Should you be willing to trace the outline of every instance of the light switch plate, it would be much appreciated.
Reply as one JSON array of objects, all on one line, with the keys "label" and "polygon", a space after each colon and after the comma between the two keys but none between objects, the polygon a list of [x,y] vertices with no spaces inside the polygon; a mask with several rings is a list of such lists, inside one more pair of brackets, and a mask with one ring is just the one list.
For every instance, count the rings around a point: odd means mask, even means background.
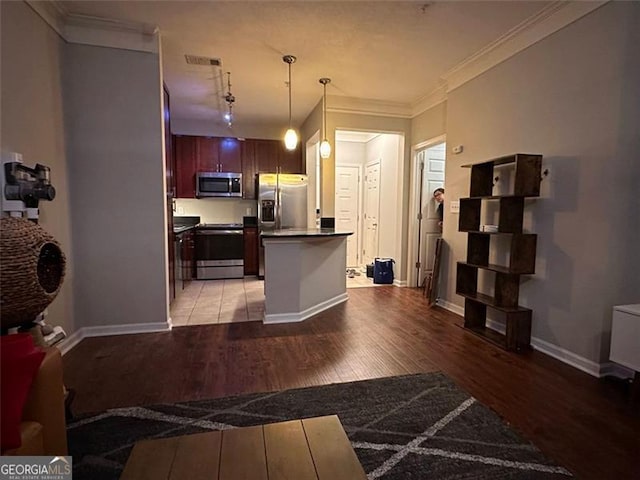
[{"label": "light switch plate", "polygon": [[450,202],[450,212],[453,213],[457,214],[459,213],[460,205],[459,200],[454,200]]},{"label": "light switch plate", "polygon": [[177,209],[177,213],[180,215],[184,215],[184,208],[182,207],[178,207]]}]

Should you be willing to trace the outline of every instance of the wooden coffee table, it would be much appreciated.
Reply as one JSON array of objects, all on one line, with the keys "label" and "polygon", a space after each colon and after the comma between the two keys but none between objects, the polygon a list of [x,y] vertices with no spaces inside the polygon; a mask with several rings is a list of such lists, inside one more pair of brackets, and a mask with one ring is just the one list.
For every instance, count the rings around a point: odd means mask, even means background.
[{"label": "wooden coffee table", "polygon": [[286,479],[307,480],[366,480],[366,476],[337,416],[333,415],[228,430],[137,442],[133,448],[120,480],[205,480],[282,480]]}]

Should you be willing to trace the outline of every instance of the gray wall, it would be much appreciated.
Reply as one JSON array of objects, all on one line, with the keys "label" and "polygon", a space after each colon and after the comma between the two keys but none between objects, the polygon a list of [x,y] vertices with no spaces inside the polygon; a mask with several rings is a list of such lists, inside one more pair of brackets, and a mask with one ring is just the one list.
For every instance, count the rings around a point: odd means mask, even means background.
[{"label": "gray wall", "polygon": [[22,153],[24,164],[32,168],[37,162],[51,167],[52,182],[58,192],[54,201],[40,203],[40,224],[59,241],[67,259],[67,270],[65,280],[58,296],[48,308],[47,323],[61,326],[70,334],[77,328],[73,313],[74,295],[73,291],[74,279],[71,233],[70,202],[68,191],[68,170],[64,139],[63,106],[61,79],[61,59],[65,44],[53,30],[49,28],[25,2],[0,2],[1,16],[1,142],[2,150]]},{"label": "gray wall", "polygon": [[[450,93],[448,99],[446,126],[448,150],[446,173],[447,199],[455,199],[469,195],[469,170],[459,166],[515,152],[542,153],[551,175],[542,182],[542,198],[531,203],[526,226],[539,235],[536,275],[522,281],[521,303],[534,309],[533,336],[596,362],[608,360],[612,306],[640,302],[640,253],[639,197],[640,107],[638,88],[640,84],[640,58],[637,48],[640,43],[640,3],[611,2]],[[455,261],[464,259],[466,252],[466,235],[457,232],[457,216],[446,215],[444,237],[452,250],[446,261],[442,295],[448,301],[462,306],[462,299],[455,294]],[[451,155],[450,148],[459,144],[465,145],[464,154]]]},{"label": "gray wall", "polygon": [[65,48],[64,69],[65,120],[70,171],[76,286],[76,317],[82,326],[102,326],[157,322],[165,322],[167,318],[167,275],[165,230],[160,67],[158,55],[117,49],[70,44]]}]

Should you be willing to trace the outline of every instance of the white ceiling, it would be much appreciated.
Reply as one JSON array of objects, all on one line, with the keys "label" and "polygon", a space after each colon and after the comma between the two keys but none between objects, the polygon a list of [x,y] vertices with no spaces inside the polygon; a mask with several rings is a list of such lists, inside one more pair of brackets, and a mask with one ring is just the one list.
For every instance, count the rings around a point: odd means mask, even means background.
[{"label": "white ceiling", "polygon": [[[237,99],[234,105],[235,125],[286,124],[288,116],[287,66],[281,59],[284,54],[296,55],[297,61],[292,67],[293,123],[299,126],[322,97],[321,77],[329,77],[333,81],[327,86],[328,104],[336,97],[350,97],[411,105],[438,87],[444,74],[547,6],[549,2],[517,1],[463,1],[429,2],[381,1],[290,2],[200,1],[175,1],[59,1],[67,14],[78,14],[157,25],[161,36],[164,77],[170,91],[172,115],[178,118],[203,119],[224,124],[222,117],[227,108],[222,98],[226,92],[226,72],[231,71],[232,92]],[[222,68],[186,65],[184,54],[221,58]]]}]

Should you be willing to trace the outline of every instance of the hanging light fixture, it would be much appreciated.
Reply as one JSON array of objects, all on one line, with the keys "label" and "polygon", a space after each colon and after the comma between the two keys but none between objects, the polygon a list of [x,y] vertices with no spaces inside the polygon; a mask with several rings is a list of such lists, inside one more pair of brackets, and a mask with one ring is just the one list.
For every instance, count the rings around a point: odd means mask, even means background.
[{"label": "hanging light fixture", "polygon": [[228,76],[227,83],[227,93],[224,98],[228,106],[228,111],[224,114],[224,118],[227,123],[228,127],[232,127],[233,117],[233,103],[235,102],[235,98],[231,91],[230,72],[226,72]]},{"label": "hanging light fixture", "polygon": [[322,124],[323,134],[323,139],[320,145],[320,154],[321,158],[326,159],[330,157],[331,153],[331,145],[327,139],[326,114],[326,85],[331,82],[331,78],[320,78],[319,81],[323,86]]},{"label": "hanging light fixture", "polygon": [[296,57],[292,55],[286,55],[283,57],[283,61],[288,64],[288,82],[289,104],[289,127],[284,136],[284,141],[286,149],[291,151],[296,149],[298,141],[298,136],[296,132],[292,127],[291,100],[291,64],[296,62]]}]

